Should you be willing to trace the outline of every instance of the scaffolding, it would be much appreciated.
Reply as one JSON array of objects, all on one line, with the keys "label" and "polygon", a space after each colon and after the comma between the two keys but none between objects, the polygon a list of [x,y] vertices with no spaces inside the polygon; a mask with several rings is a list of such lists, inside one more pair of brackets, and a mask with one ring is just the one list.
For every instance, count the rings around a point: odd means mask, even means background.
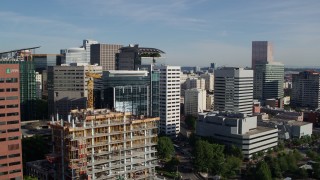
[{"label": "scaffolding", "polygon": [[54,154],[61,156],[61,161],[56,161],[61,165],[57,165],[58,175],[63,179],[69,179],[73,180],[80,179],[93,179],[97,180],[122,178],[125,179],[155,179],[155,166],[157,166],[156,150],[157,138],[157,130],[159,118],[152,117],[148,118],[141,116],[137,117],[133,116],[129,113],[115,112],[105,109],[88,109],[79,111],[75,110],[71,111],[67,121],[52,119],[50,125],[52,129],[53,136]]}]

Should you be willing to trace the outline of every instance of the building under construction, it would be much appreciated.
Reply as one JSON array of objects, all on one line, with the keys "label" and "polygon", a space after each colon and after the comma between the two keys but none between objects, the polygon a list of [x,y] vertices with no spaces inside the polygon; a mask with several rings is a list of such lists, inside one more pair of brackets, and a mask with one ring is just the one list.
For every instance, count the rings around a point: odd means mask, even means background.
[{"label": "building under construction", "polygon": [[146,118],[142,116],[138,117],[133,116],[129,113],[112,112],[106,109],[72,110],[68,117],[68,121],[53,119],[50,123],[52,131],[53,153],[47,156],[48,160],[55,164],[55,175],[57,179],[68,179],[72,180],[79,179],[136,179],[156,179],[155,174],[155,167],[157,164],[156,151],[158,122],[160,118]]}]

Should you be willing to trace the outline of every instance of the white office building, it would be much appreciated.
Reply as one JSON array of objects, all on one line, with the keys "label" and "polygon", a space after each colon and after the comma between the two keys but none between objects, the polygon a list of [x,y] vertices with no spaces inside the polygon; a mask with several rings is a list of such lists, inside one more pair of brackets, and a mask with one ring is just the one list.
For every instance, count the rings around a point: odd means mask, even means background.
[{"label": "white office building", "polygon": [[199,113],[198,120],[196,124],[196,134],[200,136],[212,137],[218,141],[227,145],[234,145],[240,148],[244,154],[245,158],[250,158],[252,155],[261,151],[266,151],[278,145],[278,128],[271,128],[267,127],[257,126],[257,116],[250,117],[240,113],[215,112],[213,111],[208,113]]},{"label": "white office building", "polygon": [[99,42],[92,40],[83,40],[83,45],[79,47],[75,47],[66,49],[62,49],[60,50],[60,54],[62,54],[62,64],[79,63],[85,63],[90,64],[90,47],[92,44],[96,44]]},{"label": "white office building", "polygon": [[214,74],[208,73],[207,74],[203,74],[199,76],[205,80],[205,89],[209,91],[213,91],[214,89]]},{"label": "white office building", "polygon": [[253,70],[249,70],[241,68],[227,67],[221,69],[215,70],[214,101],[214,106],[215,110],[224,111],[229,111],[246,114],[250,115],[252,114],[253,94]]},{"label": "white office building", "polygon": [[206,110],[206,90],[199,89],[193,88],[194,89],[189,89],[185,91],[184,106],[184,111],[185,115],[190,115],[197,116],[199,112],[204,112],[202,111]]},{"label": "white office building", "polygon": [[168,135],[177,135],[180,131],[180,66],[161,65],[154,68],[160,71],[160,108],[160,131]]}]

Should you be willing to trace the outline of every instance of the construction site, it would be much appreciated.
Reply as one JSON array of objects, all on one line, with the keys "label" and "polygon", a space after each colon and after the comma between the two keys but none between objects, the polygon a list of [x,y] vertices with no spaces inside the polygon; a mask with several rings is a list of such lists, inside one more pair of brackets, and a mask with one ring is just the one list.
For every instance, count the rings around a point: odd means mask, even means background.
[{"label": "construction site", "polygon": [[107,109],[72,110],[67,121],[60,120],[55,118],[49,124],[52,130],[53,153],[47,156],[47,160],[55,164],[56,174],[57,179],[68,179],[72,180],[79,179],[94,179],[98,180],[109,179],[155,179],[155,167],[157,163],[156,151],[158,122],[159,118],[134,117],[130,113],[112,112]]}]

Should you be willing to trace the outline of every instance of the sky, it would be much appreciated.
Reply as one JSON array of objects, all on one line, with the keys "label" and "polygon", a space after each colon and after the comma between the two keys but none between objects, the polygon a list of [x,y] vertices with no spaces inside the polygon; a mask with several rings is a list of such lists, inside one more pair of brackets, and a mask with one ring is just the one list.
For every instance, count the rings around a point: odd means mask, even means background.
[{"label": "sky", "polygon": [[170,65],[193,66],[209,66],[213,61],[219,66],[238,66],[242,67],[251,66],[251,41],[270,41],[273,45],[274,59],[283,63],[288,67],[308,66],[320,68],[320,0],[241,0],[110,0],[13,0],[0,2],[0,51],[29,47],[41,46],[35,53],[59,53],[61,49],[81,46],[83,39],[91,39],[102,43],[127,45],[132,44],[138,44],[142,47],[153,47],[165,51],[165,62]]}]

